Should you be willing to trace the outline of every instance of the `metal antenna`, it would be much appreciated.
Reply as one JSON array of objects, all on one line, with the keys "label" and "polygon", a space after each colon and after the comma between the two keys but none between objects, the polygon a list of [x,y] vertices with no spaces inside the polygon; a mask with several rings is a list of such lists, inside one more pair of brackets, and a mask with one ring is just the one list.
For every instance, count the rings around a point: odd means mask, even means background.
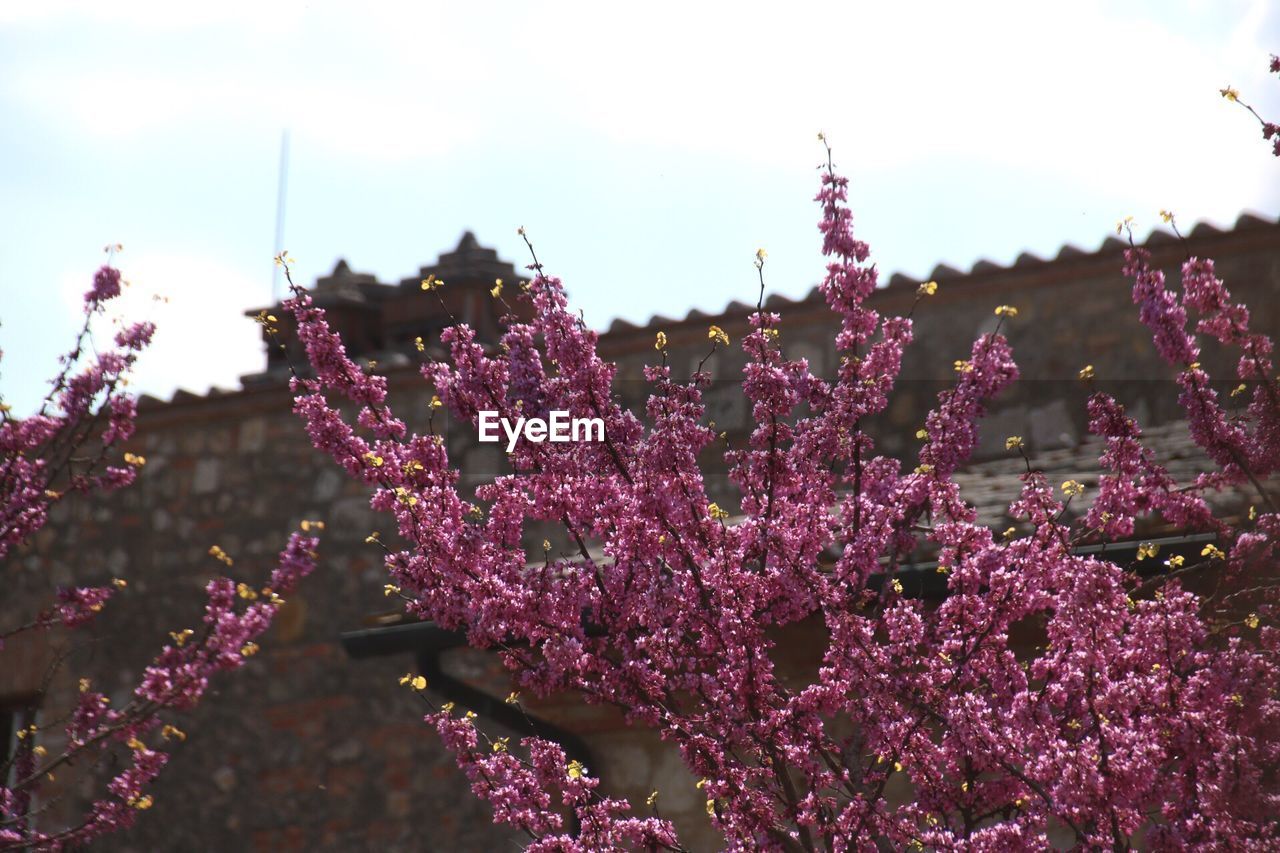
[{"label": "metal antenna", "polygon": [[[287,188],[289,145],[290,131],[286,128],[282,132],[279,162],[277,204],[274,245],[275,249],[274,253],[277,257],[284,249],[283,242]],[[279,292],[280,266],[273,263],[272,288],[272,302],[277,302],[281,297]]]}]

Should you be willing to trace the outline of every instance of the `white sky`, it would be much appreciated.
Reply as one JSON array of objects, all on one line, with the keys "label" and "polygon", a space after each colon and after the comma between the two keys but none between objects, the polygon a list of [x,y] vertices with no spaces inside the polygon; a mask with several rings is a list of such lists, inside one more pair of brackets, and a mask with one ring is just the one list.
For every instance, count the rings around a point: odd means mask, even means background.
[{"label": "white sky", "polygon": [[[1261,0],[1150,0],[1134,3],[739,3],[545,4],[216,2],[40,2],[0,3],[0,387],[18,411],[32,406],[71,340],[80,298],[107,242],[125,243],[119,264],[134,284],[127,310],[162,324],[156,344],[139,366],[137,387],[158,395],[229,386],[264,363],[256,327],[240,312],[270,302],[278,151],[283,127],[292,137],[285,244],[307,284],[341,258],[387,282],[413,275],[468,229],[517,265],[527,261],[514,230],[522,224],[593,325],[718,308],[754,293],[753,251],[768,248],[770,289],[793,296],[804,294],[822,273],[815,222],[817,130],[825,130],[851,183],[857,227],[883,270],[924,277],[938,261],[964,268],[983,257],[1006,264],[1024,250],[1050,257],[1065,242],[1093,249],[1125,214],[1149,228],[1161,207],[1173,208],[1185,226],[1202,219],[1228,226],[1243,209],[1280,215],[1280,169],[1250,117],[1217,95],[1228,83],[1268,116],[1280,116],[1280,82],[1267,75],[1268,55],[1280,50],[1280,6]],[[171,298],[166,306],[145,299],[153,291]]]}]

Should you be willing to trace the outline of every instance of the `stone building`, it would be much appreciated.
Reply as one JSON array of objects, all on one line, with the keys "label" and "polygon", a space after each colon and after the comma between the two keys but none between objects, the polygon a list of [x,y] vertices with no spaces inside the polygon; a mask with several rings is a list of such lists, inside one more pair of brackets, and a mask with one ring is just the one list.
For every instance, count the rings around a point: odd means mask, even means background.
[{"label": "stone building", "polygon": [[[131,850],[489,849],[518,843],[517,835],[495,826],[422,720],[423,707],[395,681],[414,666],[433,667],[433,685],[464,698],[495,731],[517,722],[502,714],[507,682],[494,655],[457,647],[455,638],[401,621],[384,596],[380,551],[364,539],[389,524],[368,509],[367,492],[309,446],[285,385],[290,363],[305,363],[297,351],[270,349],[264,370],[231,392],[178,393],[168,403],[146,398],[131,449],[149,459],[136,484],[104,501],[59,503],[50,524],[2,568],[11,602],[20,600],[33,580],[88,584],[123,576],[131,586],[105,613],[91,643],[46,686],[43,678],[57,637],[0,651],[0,703],[15,714],[39,701],[46,720],[66,706],[80,674],[113,687],[121,702],[169,633],[197,621],[205,582],[226,569],[207,554],[215,543],[235,558],[234,574],[263,577],[288,535],[305,518],[325,521],[320,568],[283,609],[262,650],[244,670],[222,678],[190,721],[157,790],[156,803],[132,831],[109,839],[103,846]],[[891,406],[873,427],[885,452],[908,455],[927,409],[976,335],[993,326],[995,305],[1016,304],[1021,314],[1008,331],[1024,378],[995,405],[983,428],[978,458],[961,477],[985,520],[998,525],[1017,482],[1002,449],[1005,435],[1023,435],[1036,462],[1089,484],[1096,482],[1098,446],[1085,435],[1080,367],[1092,363],[1100,386],[1117,390],[1175,467],[1196,457],[1179,431],[1172,372],[1159,360],[1136,316],[1121,269],[1122,242],[1110,238],[1095,252],[1066,247],[1049,261],[1024,254],[1008,267],[982,261],[966,272],[937,267],[938,294],[915,311],[917,335]],[[474,324],[485,342],[497,340],[499,314],[488,292],[495,278],[518,281],[517,271],[467,234],[455,249],[405,281],[386,285],[341,263],[313,291],[354,353],[389,376],[393,403],[413,428],[426,422],[432,391],[417,373],[419,336],[429,348],[451,317]],[[694,850],[714,841],[697,792],[674,752],[646,733],[628,730],[615,713],[554,697],[529,704],[529,711],[583,755],[608,788],[641,804],[649,791],[661,788],[664,814],[675,817]],[[1159,266],[1172,275],[1187,254],[1213,257],[1232,292],[1252,306],[1255,328],[1280,333],[1280,223],[1243,215],[1230,231],[1199,225],[1183,241],[1158,233],[1148,243]],[[652,319],[642,327],[618,320],[600,334],[600,353],[619,364],[618,394],[632,407],[644,400],[643,366],[654,358],[654,333],[665,332],[675,370],[691,372],[707,350],[707,326],[714,322],[739,341],[754,307],[732,302],[721,314]],[[826,376],[834,371],[834,323],[817,291],[800,300],[769,298],[768,308],[781,312],[784,350]],[[707,362],[716,380],[707,395],[710,418],[733,435],[748,429],[749,412],[736,383],[744,355],[732,347]],[[463,424],[447,429],[449,452],[471,487],[502,471],[503,455]],[[919,282],[894,275],[870,300],[880,312],[906,312]],[[787,648],[797,666],[813,655],[815,638],[799,629]],[[715,498],[734,505],[728,479],[711,467],[708,482]],[[443,303],[417,286],[429,274],[444,279]],[[70,808],[81,792],[72,787],[49,811]],[[1205,365],[1231,376],[1212,352]]]}]

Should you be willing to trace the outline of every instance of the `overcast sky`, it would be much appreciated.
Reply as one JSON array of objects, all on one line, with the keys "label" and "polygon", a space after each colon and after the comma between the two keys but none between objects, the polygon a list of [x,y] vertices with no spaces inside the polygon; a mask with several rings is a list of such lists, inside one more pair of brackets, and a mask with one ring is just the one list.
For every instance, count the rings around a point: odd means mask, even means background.
[{"label": "overcast sky", "polygon": [[108,241],[125,244],[118,263],[133,283],[125,311],[160,322],[160,335],[138,370],[137,387],[157,395],[229,386],[264,363],[256,328],[241,312],[270,302],[281,130],[291,132],[285,241],[306,284],[342,258],[387,282],[413,275],[469,229],[508,260],[526,262],[515,228],[523,225],[592,325],[718,308],[754,293],[753,251],[768,248],[770,289],[795,297],[805,293],[822,273],[813,197],[824,129],[851,184],[856,226],[884,272],[924,276],[940,261],[963,269],[982,257],[1006,264],[1024,250],[1051,257],[1064,242],[1093,249],[1126,214],[1148,230],[1167,207],[1187,226],[1200,219],[1229,225],[1243,209],[1280,216],[1280,169],[1250,117],[1217,94],[1229,84],[1267,115],[1280,115],[1280,82],[1267,76],[1268,55],[1280,50],[1280,4],[1259,0],[1159,0],[1119,3],[614,3],[554,4],[243,2],[39,2],[0,3],[0,389],[18,411],[32,406],[73,335],[80,299]]}]

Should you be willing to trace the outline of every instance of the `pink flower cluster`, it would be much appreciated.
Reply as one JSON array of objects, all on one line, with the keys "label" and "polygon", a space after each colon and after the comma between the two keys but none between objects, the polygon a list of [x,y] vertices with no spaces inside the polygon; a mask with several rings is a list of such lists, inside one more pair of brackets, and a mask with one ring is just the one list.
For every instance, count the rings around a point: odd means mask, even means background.
[{"label": "pink flower cluster", "polygon": [[[149,344],[155,328],[151,323],[137,323],[115,335],[116,349],[108,349],[83,363],[90,336],[90,322],[120,290],[120,271],[106,265],[95,274],[93,286],[85,295],[84,322],[73,350],[62,357],[62,367],[37,415],[18,419],[5,412],[0,429],[0,560],[46,523],[48,508],[67,493],[119,488],[131,483],[135,475],[133,465],[107,465],[108,452],[133,435],[136,401],[122,390],[122,382],[143,349]],[[73,454],[95,437],[98,451],[85,460]],[[96,437],[93,429],[105,418],[106,426]]]},{"label": "pink flower cluster", "polygon": [[57,617],[63,627],[74,628],[91,621],[102,609],[115,591],[112,587],[77,587],[58,589],[57,594],[57,604],[56,609]]},{"label": "pink flower cluster", "polygon": [[[1108,440],[1098,495],[1084,515],[1069,511],[1076,483],[1060,497],[1031,459],[1010,512],[1021,524],[1001,534],[983,527],[951,476],[974,452],[985,407],[1019,375],[1001,328],[978,339],[925,421],[916,468],[879,452],[863,423],[886,406],[913,332],[910,317],[882,317],[864,304],[877,283],[867,246],[853,237],[846,182],[828,165],[818,197],[827,272],[820,289],[838,320],[839,376],[827,382],[783,355],[781,318],[760,308],[751,318],[742,385],[756,424],[745,447],[724,451],[739,508],[733,518],[709,497],[697,459],[718,442],[702,402],[706,373],[681,382],[664,362],[646,371],[652,388],[642,419],[614,402],[615,366],[598,357],[595,335],[569,310],[562,286],[539,267],[524,292],[533,320],[509,323],[497,349],[484,348],[464,324],[443,331],[451,359],[422,368],[446,406],[465,422],[490,409],[507,418],[557,410],[604,419],[602,443],[515,445],[511,470],[465,498],[440,435],[409,434],[387,407],[383,383],[361,373],[304,291],[290,302],[314,375],[296,383],[297,406],[315,445],[375,490],[371,505],[393,516],[406,545],[385,560],[412,613],[467,632],[474,646],[499,647],[521,688],[540,694],[569,689],[611,706],[675,744],[707,798],[707,814],[732,849],[1040,849],[1048,846],[1266,849],[1279,843],[1280,634],[1274,626],[1276,512],[1266,480],[1280,451],[1280,415],[1269,340],[1254,333],[1207,261],[1186,262],[1181,295],[1169,292],[1141,249],[1126,256],[1136,302],[1160,352],[1177,367],[1190,430],[1215,468],[1192,483],[1177,483],[1143,445],[1141,429],[1116,400],[1099,393],[1089,403],[1091,429]],[[680,849],[672,823],[595,794],[597,781],[545,740],[494,743],[447,707],[427,716],[498,820],[528,832],[539,850]],[[803,621],[821,626],[826,642],[817,676],[798,686],[774,669],[780,628]],[[1252,388],[1248,408],[1228,414],[1197,361],[1203,335],[1240,350],[1237,375]],[[1158,559],[1154,546],[1087,555],[1080,546],[1123,542],[1148,521],[1217,536],[1203,552]],[[949,592],[936,606],[907,593],[903,564],[913,552],[935,552]],[[1204,496],[1224,488],[1257,490],[1258,507],[1245,519],[1217,516]],[[559,526],[565,549],[530,556],[523,542],[529,525]],[[350,425],[329,393],[364,406]]]},{"label": "pink flower cluster", "polygon": [[[1262,121],[1264,140],[1273,141],[1273,152],[1275,156],[1280,157],[1280,125],[1269,121]],[[1272,55],[1270,65],[1270,72],[1280,74],[1280,56]]]}]

